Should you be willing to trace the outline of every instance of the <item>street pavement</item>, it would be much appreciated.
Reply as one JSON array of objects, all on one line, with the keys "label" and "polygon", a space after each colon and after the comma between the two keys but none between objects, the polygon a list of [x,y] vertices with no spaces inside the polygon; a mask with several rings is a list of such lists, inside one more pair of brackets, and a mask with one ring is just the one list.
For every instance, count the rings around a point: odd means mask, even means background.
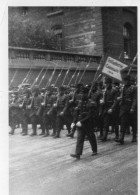
[{"label": "street pavement", "polygon": [[[85,141],[83,154],[80,160],[76,160],[69,156],[75,151],[76,139],[76,134],[74,139],[66,137],[67,130],[61,130],[61,138],[55,139],[50,136],[45,138],[41,136],[22,136],[20,133],[22,129],[16,129],[15,135],[9,135],[9,194],[12,195],[137,195],[137,180],[138,174],[137,143],[131,143],[132,135],[126,135],[125,140],[125,144],[122,146],[113,141],[114,134],[109,133],[109,140],[104,143],[98,141],[98,155],[94,156],[91,156],[92,152],[88,141]],[[31,134],[31,126],[28,133]],[[38,134],[41,132],[38,128]]]}]

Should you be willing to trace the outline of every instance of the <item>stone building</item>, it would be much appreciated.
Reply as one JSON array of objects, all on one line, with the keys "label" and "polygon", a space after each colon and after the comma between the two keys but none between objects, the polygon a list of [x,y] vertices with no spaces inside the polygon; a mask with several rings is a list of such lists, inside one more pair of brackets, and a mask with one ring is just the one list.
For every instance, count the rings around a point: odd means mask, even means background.
[{"label": "stone building", "polygon": [[[87,74],[88,81],[86,79],[84,80],[90,83],[99,63],[99,58],[104,54],[108,54],[112,55],[117,58],[121,57],[122,59],[124,58],[131,62],[137,52],[137,7],[9,7],[9,16],[16,12],[21,15],[25,18],[29,18],[35,21],[41,21],[43,25],[47,27],[49,24],[49,27],[55,36],[55,42],[57,46],[55,49],[55,53],[50,51],[46,51],[46,55],[45,51],[32,51],[22,49],[22,53],[20,49],[21,48],[13,49],[10,44],[9,55],[9,59],[12,61],[9,64],[10,72],[18,68],[15,62],[13,64],[11,55],[14,56],[14,61],[19,52],[23,57],[23,51],[33,58],[35,63],[35,57],[32,56],[31,53],[44,53],[39,55],[45,55],[45,59],[48,55],[50,60],[54,59],[59,60],[65,62],[64,69],[68,69],[67,61],[72,60],[74,64],[72,68],[77,67],[77,63],[83,63],[83,68],[81,68],[81,74],[91,57],[89,69],[87,69]],[[30,66],[26,61],[26,66],[18,66],[23,69],[26,68],[26,70],[30,68]],[[35,66],[31,68],[39,68],[42,66]],[[9,81],[12,77],[14,73],[11,73]],[[48,67],[49,59],[45,65]],[[21,63],[18,57],[18,64],[22,64]],[[57,70],[59,71],[63,67],[59,67]],[[50,70],[50,74],[53,70]],[[71,73],[73,76],[73,71]],[[56,78],[58,74],[54,77]]]}]

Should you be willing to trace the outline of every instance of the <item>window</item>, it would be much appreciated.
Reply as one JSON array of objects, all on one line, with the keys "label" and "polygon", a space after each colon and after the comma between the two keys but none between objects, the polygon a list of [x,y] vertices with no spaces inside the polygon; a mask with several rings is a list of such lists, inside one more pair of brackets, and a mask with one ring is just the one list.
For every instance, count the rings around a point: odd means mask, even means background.
[{"label": "window", "polygon": [[124,58],[130,58],[132,54],[132,26],[128,23],[126,23],[123,28],[123,33],[124,47]]},{"label": "window", "polygon": [[55,41],[56,43],[56,47],[58,50],[62,50],[62,26],[60,25],[54,25],[56,26],[52,27],[53,32]]}]

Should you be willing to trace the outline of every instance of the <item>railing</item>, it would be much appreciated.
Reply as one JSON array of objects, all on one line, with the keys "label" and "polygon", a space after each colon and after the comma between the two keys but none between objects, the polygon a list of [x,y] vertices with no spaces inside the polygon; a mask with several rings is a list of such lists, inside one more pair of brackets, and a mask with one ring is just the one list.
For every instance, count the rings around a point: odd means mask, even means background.
[{"label": "railing", "polygon": [[[85,61],[85,64],[89,62],[89,60],[93,67],[95,63],[96,64],[99,64],[101,57],[99,56],[95,56],[80,54],[72,53],[61,51],[44,50],[38,49],[25,48],[13,47],[9,47],[9,62],[11,59],[11,62],[18,59],[23,60],[21,59],[28,61],[28,60],[33,61],[46,61],[44,62],[51,61],[56,61],[71,62],[75,63],[75,67],[76,65],[76,63],[84,63]],[[10,68],[13,65],[9,63]]]}]

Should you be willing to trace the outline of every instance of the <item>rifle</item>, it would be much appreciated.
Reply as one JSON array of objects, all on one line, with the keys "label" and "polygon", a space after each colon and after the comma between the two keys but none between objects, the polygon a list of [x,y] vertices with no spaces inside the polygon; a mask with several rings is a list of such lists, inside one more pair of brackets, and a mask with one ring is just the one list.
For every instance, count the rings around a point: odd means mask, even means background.
[{"label": "rifle", "polygon": [[57,82],[60,77],[65,66],[65,65],[64,63],[63,67],[58,75],[56,80],[54,84],[55,87],[57,83]]},{"label": "rifle", "polygon": [[45,77],[45,75],[46,75],[48,70],[50,66],[49,65],[46,69],[46,70],[38,86],[40,86]]},{"label": "rifle", "polygon": [[49,61],[51,62],[56,65],[55,66],[55,67],[50,78],[49,79],[45,87],[45,88],[50,85],[53,77],[55,73],[56,69],[58,65],[59,64],[53,63],[55,62]]},{"label": "rifle", "polygon": [[17,68],[16,70],[10,82],[9,88],[13,82],[18,71]]},{"label": "rifle", "polygon": [[75,76],[78,69],[78,67],[77,65],[76,69],[69,82],[68,85],[69,86],[72,80]]},{"label": "rifle", "polygon": [[69,67],[66,73],[61,85],[63,85],[69,72],[70,68],[72,64],[72,62],[69,66]]},{"label": "rifle", "polygon": [[43,67],[34,81],[31,86],[31,89],[33,87],[38,80],[40,76],[44,69],[44,67]]},{"label": "rifle", "polygon": [[80,83],[86,71],[90,64],[91,60],[91,59],[90,57],[89,62],[86,66],[86,67],[83,72],[83,73],[78,82]]}]

